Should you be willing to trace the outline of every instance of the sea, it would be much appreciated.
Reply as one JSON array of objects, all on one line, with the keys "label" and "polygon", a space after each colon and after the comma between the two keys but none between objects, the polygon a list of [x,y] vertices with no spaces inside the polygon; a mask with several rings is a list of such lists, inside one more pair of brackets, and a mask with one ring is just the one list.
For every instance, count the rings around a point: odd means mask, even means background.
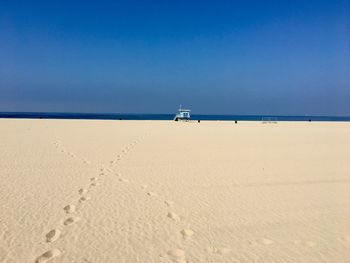
[{"label": "sea", "polygon": [[[48,112],[0,112],[0,118],[14,118],[37,119],[65,119],[98,120],[173,120],[175,114],[134,114],[112,113],[70,113]],[[350,122],[350,116],[289,116],[267,115],[211,115],[193,114],[190,119],[197,121],[257,121],[269,122],[288,121],[323,121],[330,122],[334,121],[339,122]]]}]

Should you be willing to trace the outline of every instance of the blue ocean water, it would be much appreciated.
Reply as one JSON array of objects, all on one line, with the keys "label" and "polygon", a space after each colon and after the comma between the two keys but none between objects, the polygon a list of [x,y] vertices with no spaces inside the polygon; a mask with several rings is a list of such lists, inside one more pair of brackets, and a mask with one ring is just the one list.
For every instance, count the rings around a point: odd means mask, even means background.
[{"label": "blue ocean water", "polygon": [[[0,112],[0,118],[19,118],[42,119],[77,119],[110,120],[173,120],[175,114],[130,114],[108,113],[71,113],[25,112]],[[286,116],[264,115],[199,115],[194,114],[190,116],[192,120],[199,120],[203,121],[210,120],[233,121],[264,121],[262,120],[271,121],[350,121],[350,116],[346,117],[347,116],[338,117],[340,116]]]}]

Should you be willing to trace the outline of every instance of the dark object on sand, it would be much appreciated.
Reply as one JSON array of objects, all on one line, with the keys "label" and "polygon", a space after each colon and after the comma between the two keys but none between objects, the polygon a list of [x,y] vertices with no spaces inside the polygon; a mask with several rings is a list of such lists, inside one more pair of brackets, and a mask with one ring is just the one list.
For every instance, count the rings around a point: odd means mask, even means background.
[{"label": "dark object on sand", "polygon": [[309,122],[311,122],[311,119],[309,119]]},{"label": "dark object on sand", "polygon": [[237,120],[235,120],[235,124],[237,124]]},{"label": "dark object on sand", "polygon": [[198,120],[198,123],[200,123],[200,120]]}]

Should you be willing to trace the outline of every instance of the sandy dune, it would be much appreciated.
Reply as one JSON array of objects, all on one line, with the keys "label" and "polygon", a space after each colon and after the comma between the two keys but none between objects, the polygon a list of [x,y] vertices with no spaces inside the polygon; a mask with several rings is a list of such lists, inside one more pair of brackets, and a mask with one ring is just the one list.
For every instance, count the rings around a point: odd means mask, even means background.
[{"label": "sandy dune", "polygon": [[304,262],[349,262],[350,256],[350,123],[291,123],[263,124],[259,122],[220,122],[178,123],[167,121],[8,120],[0,120],[0,262],[78,262],[87,263],[112,262]]}]

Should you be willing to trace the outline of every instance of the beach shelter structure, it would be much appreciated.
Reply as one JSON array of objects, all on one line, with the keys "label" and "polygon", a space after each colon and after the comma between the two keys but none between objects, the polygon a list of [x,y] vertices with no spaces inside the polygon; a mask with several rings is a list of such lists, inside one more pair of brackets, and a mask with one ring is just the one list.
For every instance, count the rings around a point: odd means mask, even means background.
[{"label": "beach shelter structure", "polygon": [[190,120],[190,114],[191,110],[187,109],[182,109],[181,104],[177,114],[175,115],[174,119],[175,121],[182,120]]}]

